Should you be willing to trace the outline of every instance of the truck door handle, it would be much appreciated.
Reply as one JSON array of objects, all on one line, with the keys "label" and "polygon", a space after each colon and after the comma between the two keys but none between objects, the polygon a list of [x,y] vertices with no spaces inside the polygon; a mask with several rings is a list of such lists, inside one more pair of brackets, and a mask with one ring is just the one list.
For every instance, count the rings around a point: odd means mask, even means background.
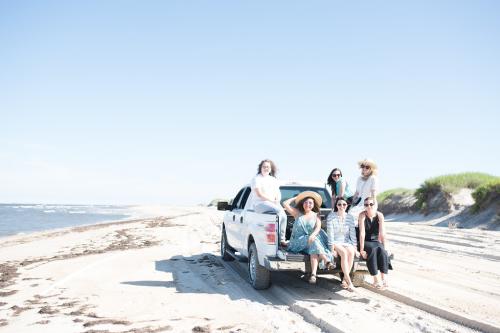
[{"label": "truck door handle", "polygon": [[235,220],[235,215],[233,215],[233,223]]},{"label": "truck door handle", "polygon": [[243,217],[240,217],[240,223],[243,223]]}]

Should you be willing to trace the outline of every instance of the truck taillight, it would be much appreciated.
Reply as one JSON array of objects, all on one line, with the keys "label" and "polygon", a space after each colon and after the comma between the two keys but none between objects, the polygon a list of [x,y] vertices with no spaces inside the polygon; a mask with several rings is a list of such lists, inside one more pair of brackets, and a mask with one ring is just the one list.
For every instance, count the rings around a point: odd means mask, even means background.
[{"label": "truck taillight", "polygon": [[276,244],[276,224],[274,223],[270,223],[265,226],[266,235],[266,239],[268,244]]},{"label": "truck taillight", "polygon": [[269,223],[271,224],[267,224],[265,228],[266,232],[275,232],[276,230],[276,224],[274,223]]}]

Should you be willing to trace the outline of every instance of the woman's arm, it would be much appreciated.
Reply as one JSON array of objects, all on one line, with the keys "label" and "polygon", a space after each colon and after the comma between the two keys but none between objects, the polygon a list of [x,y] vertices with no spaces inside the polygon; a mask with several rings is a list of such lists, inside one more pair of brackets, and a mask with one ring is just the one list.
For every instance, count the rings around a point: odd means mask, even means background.
[{"label": "woman's arm", "polygon": [[308,240],[308,244],[312,244],[318,235],[321,229],[321,221],[319,217],[316,217],[316,220],[315,227],[313,231],[309,237]]},{"label": "woman's arm", "polygon": [[[334,218],[329,215],[326,222],[327,232],[328,240],[328,244],[332,251],[334,250],[333,247],[334,231],[333,224],[333,220]],[[334,214],[336,213],[332,213],[330,214]]]},{"label": "woman's arm", "polygon": [[377,199],[378,189],[378,180],[376,176],[370,176],[372,177],[372,181],[370,191],[370,195],[373,199],[375,204],[378,205]]},{"label": "woman's arm", "polygon": [[367,256],[367,255],[365,251],[364,250],[365,230],[364,221],[365,213],[363,212],[359,214],[358,223],[359,232],[360,242],[360,254],[365,260]]},{"label": "woman's arm", "polygon": [[346,183],[343,179],[342,181],[341,179],[340,190],[338,194],[339,197],[344,197],[346,187]]},{"label": "woman's arm", "polygon": [[386,239],[385,224],[384,220],[384,216],[381,212],[377,212],[379,223],[379,233],[378,238],[379,242],[383,244],[385,248]]},{"label": "woman's arm", "polygon": [[283,202],[283,205],[286,211],[291,214],[294,218],[297,218],[299,216],[300,212],[299,210],[291,206],[291,202],[297,197],[293,197],[288,199]]},{"label": "woman's arm", "polygon": [[357,181],[356,186],[356,190],[353,196],[353,201],[352,199],[353,204],[354,206],[354,204],[357,200],[360,195],[360,178],[358,178]]},{"label": "woman's arm", "polygon": [[[349,236],[350,244],[354,245],[357,251],[357,240],[355,226],[354,219],[353,217],[350,224],[349,222]],[[349,215],[347,216],[351,216],[353,215]]]}]

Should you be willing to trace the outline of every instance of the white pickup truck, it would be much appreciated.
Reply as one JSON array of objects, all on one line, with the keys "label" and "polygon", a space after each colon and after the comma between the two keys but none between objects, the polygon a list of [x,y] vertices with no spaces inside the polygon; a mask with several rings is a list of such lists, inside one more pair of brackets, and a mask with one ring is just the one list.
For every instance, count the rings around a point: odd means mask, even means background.
[{"label": "white pickup truck", "polygon": [[[278,216],[274,213],[257,213],[247,206],[247,201],[252,188],[248,185],[242,188],[231,202],[219,202],[217,208],[226,211],[222,225],[220,251],[223,260],[228,261],[236,259],[248,260],[248,271],[251,284],[256,289],[267,289],[271,283],[271,271],[294,271],[310,272],[309,256],[304,254],[294,254],[279,248],[279,236]],[[295,196],[301,192],[308,190],[317,192],[322,198],[323,202],[320,213],[322,222],[322,228],[326,228],[325,218],[331,210],[331,197],[327,188],[317,184],[307,183],[285,183],[280,186],[282,201]],[[352,272],[354,284],[359,284],[363,278],[362,274],[367,274],[365,262],[356,258]],[[289,239],[294,220],[292,216],[288,216],[286,239]],[[340,264],[338,261],[334,271],[318,270],[318,274],[340,272]]]}]

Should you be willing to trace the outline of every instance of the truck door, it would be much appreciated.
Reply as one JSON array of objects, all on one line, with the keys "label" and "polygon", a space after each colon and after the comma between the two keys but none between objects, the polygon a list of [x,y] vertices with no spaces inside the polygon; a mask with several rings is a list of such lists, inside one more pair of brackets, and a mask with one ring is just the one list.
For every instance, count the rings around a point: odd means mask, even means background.
[{"label": "truck door", "polygon": [[240,226],[241,222],[240,220],[242,211],[244,206],[241,205],[242,199],[244,197],[248,198],[248,194],[250,193],[250,187],[243,187],[238,193],[233,200],[231,209],[230,213],[225,215],[225,219],[224,222],[226,230],[226,234],[229,245],[238,251],[241,246]]},{"label": "truck door", "polygon": [[244,192],[239,203],[240,213],[239,217],[238,232],[238,238],[239,236],[238,245],[238,251],[243,254],[246,254],[247,248],[246,249],[247,243],[247,239],[249,231],[248,230],[248,225],[247,216],[246,212],[250,207],[245,208],[248,199],[251,192],[251,188],[247,187]]}]

